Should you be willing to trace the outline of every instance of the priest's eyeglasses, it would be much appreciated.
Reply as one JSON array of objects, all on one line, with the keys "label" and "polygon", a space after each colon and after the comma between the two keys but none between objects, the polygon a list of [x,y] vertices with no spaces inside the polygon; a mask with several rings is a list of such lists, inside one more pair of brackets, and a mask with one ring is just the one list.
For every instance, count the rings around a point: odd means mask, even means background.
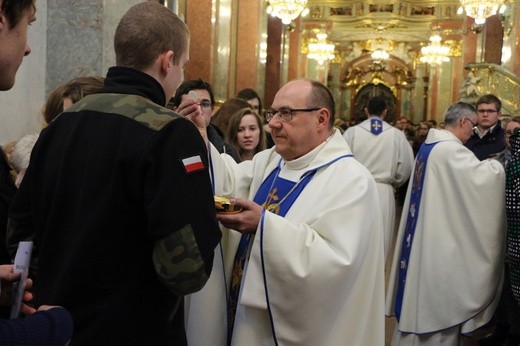
[{"label": "priest's eyeglasses", "polygon": [[312,112],[321,109],[321,108],[296,109],[294,109],[286,108],[282,107],[283,108],[266,110],[264,113],[265,118],[267,122],[274,118],[275,115],[278,115],[281,121],[284,122],[288,122],[292,120],[294,116],[294,113],[299,112]]},{"label": "priest's eyeglasses", "polygon": [[472,126],[472,128],[476,127],[478,124],[479,123],[475,123],[468,117],[463,117],[470,122]]}]

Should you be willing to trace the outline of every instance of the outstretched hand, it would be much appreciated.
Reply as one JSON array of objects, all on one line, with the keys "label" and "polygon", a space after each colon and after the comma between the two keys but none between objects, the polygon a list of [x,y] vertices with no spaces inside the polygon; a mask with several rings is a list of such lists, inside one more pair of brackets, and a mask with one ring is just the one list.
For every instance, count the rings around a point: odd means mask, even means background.
[{"label": "outstretched hand", "polygon": [[251,233],[256,233],[261,217],[264,208],[252,201],[240,198],[236,198],[231,201],[242,208],[242,212],[235,214],[217,213],[217,219],[226,227],[237,231],[244,234]]}]

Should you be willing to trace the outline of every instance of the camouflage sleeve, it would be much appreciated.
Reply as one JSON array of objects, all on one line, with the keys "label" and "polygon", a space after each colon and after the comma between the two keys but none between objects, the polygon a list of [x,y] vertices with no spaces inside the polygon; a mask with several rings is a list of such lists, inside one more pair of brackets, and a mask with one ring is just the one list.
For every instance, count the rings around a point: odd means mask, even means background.
[{"label": "camouflage sleeve", "polygon": [[201,289],[209,278],[209,274],[205,271],[205,264],[198,247],[193,230],[190,224],[157,241],[154,246],[153,255],[153,261],[158,278],[169,290],[178,295],[186,295],[197,291]]}]

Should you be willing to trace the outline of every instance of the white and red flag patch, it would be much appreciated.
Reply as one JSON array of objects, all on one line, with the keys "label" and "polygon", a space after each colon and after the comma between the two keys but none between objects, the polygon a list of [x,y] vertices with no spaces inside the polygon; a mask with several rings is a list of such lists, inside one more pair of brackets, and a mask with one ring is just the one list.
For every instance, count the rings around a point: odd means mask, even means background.
[{"label": "white and red flag patch", "polygon": [[199,154],[194,156],[183,159],[182,160],[186,173],[190,173],[204,169],[205,167]]}]

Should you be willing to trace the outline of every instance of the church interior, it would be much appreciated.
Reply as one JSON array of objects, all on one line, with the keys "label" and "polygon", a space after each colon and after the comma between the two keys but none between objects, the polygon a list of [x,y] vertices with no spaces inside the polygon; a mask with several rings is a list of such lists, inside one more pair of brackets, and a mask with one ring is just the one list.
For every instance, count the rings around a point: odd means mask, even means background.
[{"label": "church interior", "polygon": [[[298,78],[310,78],[320,80],[330,88],[336,100],[337,110],[336,117],[348,124],[358,121],[363,115],[363,109],[368,99],[374,96],[382,96],[389,106],[387,118],[391,123],[400,117],[407,117],[415,124],[428,120],[442,121],[444,113],[450,104],[457,101],[475,102],[480,95],[491,93],[499,96],[503,104],[502,115],[520,115],[520,52],[517,29],[520,18],[520,1],[487,0],[475,1],[445,0],[432,1],[418,0],[351,0],[265,1],[202,0],[198,1],[164,1],[165,6],[174,6],[185,19],[192,33],[189,65],[186,72],[186,79],[201,78],[210,82],[214,87],[217,99],[223,101],[245,88],[254,88],[262,95],[265,107],[269,107],[277,90],[286,82]],[[386,318],[386,343],[391,340],[395,319]],[[292,6],[293,11],[288,10],[283,6]]]},{"label": "church interior", "polygon": [[390,106],[387,120],[392,121],[401,116],[408,117],[414,123],[432,119],[442,121],[443,113],[450,104],[459,100],[473,102],[480,94],[493,93],[499,95],[503,102],[503,114],[519,114],[519,93],[520,49],[518,45],[517,22],[520,17],[519,1],[488,0],[476,1],[442,0],[435,1],[415,0],[353,0],[263,1],[202,0],[198,1],[177,1],[175,5],[192,31],[191,61],[185,77],[206,79],[215,86],[217,98],[223,100],[245,87],[253,87],[263,96],[265,105],[269,106],[278,88],[287,81],[297,78],[313,78],[326,83],[333,92],[338,108],[336,116],[347,122],[358,120],[362,116],[365,102],[371,96],[383,96]]},{"label": "church interior", "polygon": [[[265,110],[269,108],[277,91],[288,81],[301,78],[319,80],[330,88],[336,103],[336,119],[348,125],[362,119],[367,100],[375,96],[383,97],[388,105],[387,121],[391,123],[401,117],[407,117],[414,125],[430,119],[440,123],[448,106],[456,101],[475,102],[479,96],[490,93],[498,96],[502,102],[502,115],[520,116],[520,0],[195,0],[149,0],[159,2],[179,15],[186,23],[190,31],[190,61],[185,70],[184,80],[201,79],[212,85],[218,106],[245,88],[255,89],[261,97]],[[60,0],[46,1],[36,0],[37,20],[29,30],[29,43],[33,49],[18,71],[15,88],[0,94],[0,145],[18,139],[24,134],[41,131],[41,108],[52,89],[79,75],[103,76],[114,63],[113,36],[118,22],[127,9],[144,0]],[[387,341],[393,332],[394,319],[387,319]]]},{"label": "church interior", "polygon": [[[491,93],[498,95],[503,103],[502,115],[520,115],[520,77],[520,48],[518,42],[518,22],[520,18],[520,0],[514,0],[277,0],[155,0],[173,10],[187,23],[191,33],[190,62],[185,69],[185,79],[201,78],[213,86],[217,102],[222,103],[243,88],[254,88],[261,96],[265,109],[269,107],[277,90],[288,81],[299,78],[312,78],[323,82],[332,90],[337,106],[336,118],[347,124],[353,123],[363,116],[363,107],[368,97],[383,96],[389,105],[387,120],[392,122],[399,117],[406,117],[416,124],[425,120],[442,121],[444,112],[451,103],[459,100],[473,102],[482,94]],[[20,68],[15,88],[0,95],[0,101],[3,105],[0,114],[7,124],[0,129],[0,143],[16,140],[24,134],[41,129],[41,107],[52,90],[70,79],[83,75],[104,75],[110,66],[114,65],[113,36],[117,24],[124,11],[141,0],[105,1],[101,0],[57,1],[37,1],[37,20],[28,32],[32,51]]]}]

